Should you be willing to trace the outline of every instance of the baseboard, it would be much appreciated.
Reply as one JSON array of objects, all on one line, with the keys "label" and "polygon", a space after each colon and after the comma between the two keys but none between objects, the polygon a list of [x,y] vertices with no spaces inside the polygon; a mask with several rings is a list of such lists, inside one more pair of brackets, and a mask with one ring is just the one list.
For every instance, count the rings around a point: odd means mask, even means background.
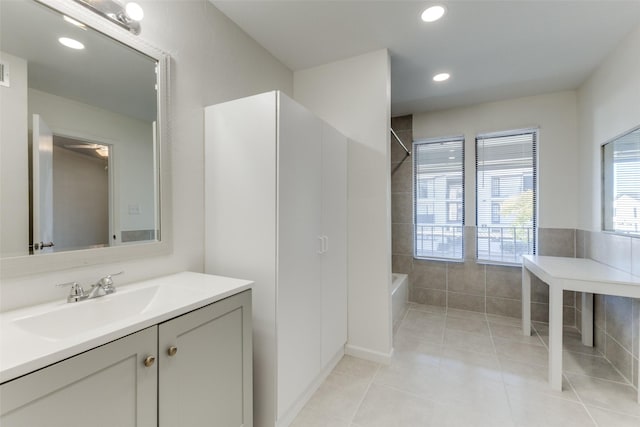
[{"label": "baseboard", "polygon": [[332,358],[321,372],[307,389],[283,416],[277,420],[276,427],[288,427],[293,421],[312,396],[318,389],[345,354],[345,350],[342,346],[337,353]]},{"label": "baseboard", "polygon": [[345,354],[363,359],[372,361],[381,364],[390,365],[394,351],[393,348],[387,353],[384,353],[365,348],[347,344],[345,347]]}]

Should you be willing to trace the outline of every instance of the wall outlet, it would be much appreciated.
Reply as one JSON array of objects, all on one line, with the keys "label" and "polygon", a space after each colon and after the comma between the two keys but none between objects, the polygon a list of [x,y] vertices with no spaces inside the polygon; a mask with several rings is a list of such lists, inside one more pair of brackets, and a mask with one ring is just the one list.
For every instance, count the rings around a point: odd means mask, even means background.
[{"label": "wall outlet", "polygon": [[141,213],[141,209],[139,204],[129,204],[128,207],[128,214],[131,215],[140,215]]}]

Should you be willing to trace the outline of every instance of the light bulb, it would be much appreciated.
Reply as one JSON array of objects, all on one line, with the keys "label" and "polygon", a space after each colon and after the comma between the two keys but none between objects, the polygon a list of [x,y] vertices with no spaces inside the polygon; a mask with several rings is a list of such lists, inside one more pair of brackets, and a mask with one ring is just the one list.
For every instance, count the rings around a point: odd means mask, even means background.
[{"label": "light bulb", "polygon": [[138,3],[132,2],[128,2],[125,6],[125,11],[127,16],[131,19],[135,21],[141,21],[144,17],[144,12],[142,8]]}]

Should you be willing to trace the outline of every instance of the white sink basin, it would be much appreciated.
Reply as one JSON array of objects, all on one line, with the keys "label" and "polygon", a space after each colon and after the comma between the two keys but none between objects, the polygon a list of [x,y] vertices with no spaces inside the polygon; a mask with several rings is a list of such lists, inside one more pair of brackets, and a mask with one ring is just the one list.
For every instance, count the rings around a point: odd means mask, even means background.
[{"label": "white sink basin", "polygon": [[16,319],[15,325],[26,331],[48,339],[63,339],[75,335],[84,330],[101,327],[113,322],[120,321],[141,314],[153,302],[159,290],[158,285],[109,295],[79,302],[66,304],[57,309]]}]

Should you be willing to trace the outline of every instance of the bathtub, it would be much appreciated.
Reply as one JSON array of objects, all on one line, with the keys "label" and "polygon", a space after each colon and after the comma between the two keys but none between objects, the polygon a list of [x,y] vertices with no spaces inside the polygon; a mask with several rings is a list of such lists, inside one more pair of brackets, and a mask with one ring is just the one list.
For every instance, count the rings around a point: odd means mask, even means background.
[{"label": "bathtub", "polygon": [[392,281],[390,287],[392,302],[392,310],[393,332],[395,332],[406,312],[408,303],[408,277],[406,274],[392,273]]}]

